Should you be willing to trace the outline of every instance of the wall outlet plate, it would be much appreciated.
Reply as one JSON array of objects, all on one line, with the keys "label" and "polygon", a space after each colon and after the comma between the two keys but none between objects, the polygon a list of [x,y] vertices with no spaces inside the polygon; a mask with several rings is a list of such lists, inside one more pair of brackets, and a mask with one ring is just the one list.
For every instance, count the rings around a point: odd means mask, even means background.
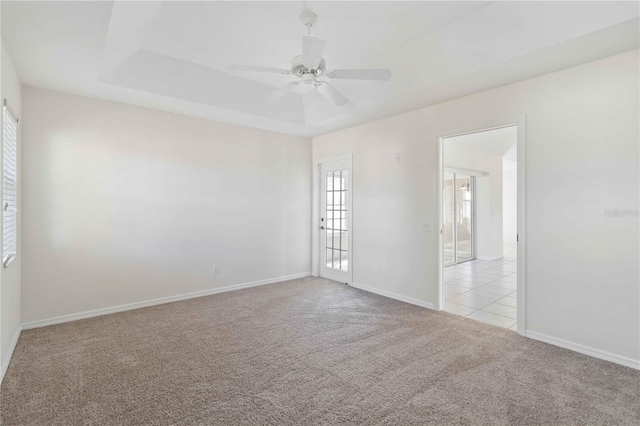
[{"label": "wall outlet plate", "polygon": [[218,274],[219,273],[219,269],[218,265],[213,265],[212,269],[212,273],[214,274]]}]

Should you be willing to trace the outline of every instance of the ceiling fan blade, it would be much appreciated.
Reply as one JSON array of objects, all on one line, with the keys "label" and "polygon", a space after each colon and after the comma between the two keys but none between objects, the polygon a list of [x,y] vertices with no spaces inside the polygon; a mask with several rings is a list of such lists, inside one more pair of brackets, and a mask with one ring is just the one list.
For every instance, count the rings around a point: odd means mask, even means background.
[{"label": "ceiling fan blade", "polygon": [[303,36],[303,61],[306,66],[313,68],[317,68],[319,65],[326,45],[326,41],[312,36]]},{"label": "ceiling fan blade", "polygon": [[272,93],[264,99],[265,102],[272,103],[276,102],[286,95],[286,94],[290,92],[296,87],[300,84],[299,80],[298,82],[292,82],[281,88]]},{"label": "ceiling fan blade", "polygon": [[281,69],[266,67],[251,66],[241,65],[231,65],[227,68],[236,71],[249,71],[260,72],[280,74],[291,74],[290,70]]},{"label": "ceiling fan blade", "polygon": [[390,70],[386,69],[347,69],[345,70],[334,70],[328,73],[327,76],[334,79],[350,79],[373,80],[380,80],[384,81],[389,80],[392,74]]},{"label": "ceiling fan blade", "polygon": [[331,102],[336,106],[340,106],[345,105],[350,101],[345,97],[343,95],[327,82],[322,82],[316,86],[316,89]]}]

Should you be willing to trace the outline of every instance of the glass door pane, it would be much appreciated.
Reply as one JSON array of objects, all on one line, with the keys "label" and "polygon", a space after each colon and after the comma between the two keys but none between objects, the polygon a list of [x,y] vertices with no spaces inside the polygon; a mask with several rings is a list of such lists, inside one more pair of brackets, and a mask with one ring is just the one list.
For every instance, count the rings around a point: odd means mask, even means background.
[{"label": "glass door pane", "polygon": [[326,267],[344,272],[348,271],[348,211],[347,207],[348,193],[348,170],[325,172],[326,186],[326,204],[325,208],[326,226]]},{"label": "glass door pane", "polygon": [[454,195],[454,173],[445,172],[443,190],[443,258],[445,266],[455,263],[454,242],[454,208],[455,204]]},{"label": "glass door pane", "polygon": [[468,176],[455,175],[456,205],[456,262],[473,259],[472,247],[473,243],[472,234],[473,211],[472,200],[473,193],[472,182],[472,177]]}]

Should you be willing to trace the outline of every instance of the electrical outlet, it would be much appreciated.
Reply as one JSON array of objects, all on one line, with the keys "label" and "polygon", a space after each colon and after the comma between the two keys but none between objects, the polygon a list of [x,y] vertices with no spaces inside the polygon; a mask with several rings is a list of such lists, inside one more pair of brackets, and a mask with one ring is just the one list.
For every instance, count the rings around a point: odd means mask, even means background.
[{"label": "electrical outlet", "polygon": [[431,231],[431,227],[430,223],[425,223],[422,228],[422,232],[426,233],[430,233]]},{"label": "electrical outlet", "polygon": [[219,269],[218,265],[213,265],[212,270],[213,274],[217,274],[219,273]]},{"label": "electrical outlet", "polygon": [[379,266],[377,269],[377,274],[380,275],[381,275],[381,269]]}]

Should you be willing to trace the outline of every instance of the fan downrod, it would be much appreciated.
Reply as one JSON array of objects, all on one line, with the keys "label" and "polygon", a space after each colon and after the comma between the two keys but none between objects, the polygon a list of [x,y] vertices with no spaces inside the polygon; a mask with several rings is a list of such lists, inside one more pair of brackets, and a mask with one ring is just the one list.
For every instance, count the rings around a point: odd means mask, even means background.
[{"label": "fan downrod", "polygon": [[312,12],[308,11],[305,11],[301,13],[300,18],[303,24],[310,30],[310,28],[314,26],[318,19],[316,14]]}]

